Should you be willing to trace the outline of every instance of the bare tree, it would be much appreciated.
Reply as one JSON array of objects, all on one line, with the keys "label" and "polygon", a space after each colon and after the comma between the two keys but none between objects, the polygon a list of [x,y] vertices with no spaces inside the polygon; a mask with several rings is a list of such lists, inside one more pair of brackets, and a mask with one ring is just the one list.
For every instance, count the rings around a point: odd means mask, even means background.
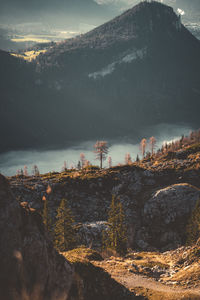
[{"label": "bare tree", "polygon": [[150,149],[151,151],[151,155],[153,156],[155,148],[156,148],[156,139],[153,135],[149,140]]},{"label": "bare tree", "polygon": [[39,172],[38,166],[36,165],[34,165],[33,168],[33,175],[35,176],[39,176],[40,173]]},{"label": "bare tree", "polygon": [[85,159],[85,154],[84,153],[80,153],[80,157],[81,167],[83,168],[85,164],[86,158]]},{"label": "bare tree", "polygon": [[94,152],[96,155],[96,159],[100,160],[100,168],[102,168],[103,162],[103,160],[107,159],[106,158],[107,153],[108,155],[108,146],[106,141],[97,141],[95,145],[94,146],[95,149]]},{"label": "bare tree", "polygon": [[143,138],[140,143],[140,146],[143,158],[144,158],[146,150],[147,142],[148,141],[144,138]]},{"label": "bare tree", "polygon": [[132,163],[132,161],[130,153],[126,153],[125,158],[125,164],[127,164],[127,165]]},{"label": "bare tree", "polygon": [[24,176],[28,176],[28,169],[26,165],[24,167],[24,173],[23,171],[24,175]]},{"label": "bare tree", "polygon": [[71,163],[70,168],[71,170],[75,169],[74,165],[75,164]]},{"label": "bare tree", "polygon": [[108,158],[108,165],[110,169],[112,166],[112,159],[110,155]]},{"label": "bare tree", "polygon": [[88,168],[91,164],[89,160],[86,160],[84,166],[86,168]]},{"label": "bare tree", "polygon": [[62,170],[64,173],[67,169],[67,162],[65,160],[63,164]]},{"label": "bare tree", "polygon": [[77,168],[79,171],[81,168],[81,163],[82,162],[78,161]]}]

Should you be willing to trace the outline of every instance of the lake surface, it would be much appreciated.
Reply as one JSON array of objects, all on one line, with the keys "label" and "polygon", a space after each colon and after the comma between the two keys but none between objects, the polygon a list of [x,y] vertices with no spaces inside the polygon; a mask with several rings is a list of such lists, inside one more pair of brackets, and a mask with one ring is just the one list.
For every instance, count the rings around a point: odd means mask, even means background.
[{"label": "lake surface", "polygon": [[[46,173],[52,171],[61,171],[65,160],[67,164],[67,168],[76,167],[78,162],[80,158],[80,153],[84,153],[87,160],[88,160],[94,165],[98,165],[99,161],[96,160],[93,146],[95,143],[95,141],[91,141],[80,144],[75,147],[59,150],[54,150],[38,151],[34,150],[22,151],[11,151],[0,155],[0,171],[3,175],[7,176],[11,176],[16,174],[17,170],[24,169],[24,166],[27,166],[29,175],[32,175],[33,165],[37,165],[39,169],[40,173]],[[140,156],[140,150],[139,143],[135,144],[130,143],[130,138],[128,142],[121,142],[120,140],[113,142],[108,141],[109,149],[109,153],[107,157],[111,156],[113,165],[124,164],[125,158],[126,153],[129,153],[134,161],[138,153]],[[190,131],[190,128],[182,126],[163,125],[158,128],[155,128],[156,137],[157,141],[157,149],[162,146],[163,143],[172,141],[172,140],[180,138],[182,134],[188,135]],[[106,159],[103,164],[104,167],[108,167],[108,160]]]}]

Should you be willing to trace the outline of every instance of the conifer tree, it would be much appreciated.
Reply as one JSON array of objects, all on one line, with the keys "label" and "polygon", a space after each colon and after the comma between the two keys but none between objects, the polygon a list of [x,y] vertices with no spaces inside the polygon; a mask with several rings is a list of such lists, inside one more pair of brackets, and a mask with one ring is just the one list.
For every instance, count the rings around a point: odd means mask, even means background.
[{"label": "conifer tree", "polygon": [[57,210],[56,223],[55,222],[54,235],[54,245],[57,250],[61,251],[65,251],[70,250],[74,248],[76,244],[76,240],[74,226],[73,227],[74,222],[74,218],[73,217],[70,209],[67,204],[67,200],[66,199],[62,199],[60,205]]},{"label": "conifer tree", "polygon": [[51,233],[51,227],[52,225],[51,218],[48,205],[48,201],[46,197],[44,195],[42,199],[44,203],[42,218],[43,216],[43,221],[45,228],[47,232]]},{"label": "conifer tree", "polygon": [[139,162],[140,161],[138,153],[136,157],[136,162]]},{"label": "conifer tree", "polygon": [[187,239],[187,244],[190,245],[194,244],[200,237],[200,198],[197,202],[195,207],[190,218],[186,229]]},{"label": "conifer tree", "polygon": [[103,247],[109,249],[115,250],[118,254],[123,255],[127,252],[127,229],[125,223],[125,217],[122,205],[120,201],[114,196],[113,195],[112,200],[108,214],[108,231],[103,233]]}]

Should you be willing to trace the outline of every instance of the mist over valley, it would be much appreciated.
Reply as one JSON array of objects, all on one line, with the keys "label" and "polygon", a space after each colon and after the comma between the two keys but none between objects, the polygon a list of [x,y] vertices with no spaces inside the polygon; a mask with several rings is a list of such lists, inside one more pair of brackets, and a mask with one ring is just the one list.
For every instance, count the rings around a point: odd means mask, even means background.
[{"label": "mist over valley", "polygon": [[[58,149],[52,150],[44,149],[40,151],[36,150],[16,151],[11,151],[0,155],[0,171],[3,175],[8,176],[16,175],[18,171],[24,170],[24,166],[26,166],[29,175],[33,175],[33,166],[36,165],[41,173],[56,172],[62,171],[65,161],[67,169],[73,168],[77,168],[78,163],[80,160],[80,154],[84,153],[86,159],[93,165],[99,165],[99,161],[95,158],[94,147],[93,147],[96,142],[95,140],[75,145],[72,147],[66,147],[66,149]],[[140,143],[141,139],[146,138],[148,142],[150,138],[153,134],[156,138],[156,146],[155,150],[157,150],[163,146],[163,144],[171,142],[180,139],[182,135],[188,135],[191,131],[191,129],[184,126],[161,124],[161,125],[150,128],[144,132],[140,132],[140,139],[136,139],[133,137],[121,137],[121,139],[115,140],[108,140],[109,151],[105,161],[103,163],[103,167],[109,168],[108,159],[110,156],[112,160],[112,166],[123,165],[125,164],[125,157],[127,153],[129,153],[133,162],[138,154],[140,158],[142,157]],[[145,151],[150,151],[149,146]]]}]

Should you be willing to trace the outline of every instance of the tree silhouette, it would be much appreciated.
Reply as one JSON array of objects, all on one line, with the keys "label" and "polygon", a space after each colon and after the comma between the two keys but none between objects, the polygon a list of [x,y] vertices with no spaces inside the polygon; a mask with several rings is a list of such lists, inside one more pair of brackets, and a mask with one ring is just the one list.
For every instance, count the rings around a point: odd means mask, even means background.
[{"label": "tree silhouette", "polygon": [[103,160],[107,159],[106,158],[107,153],[108,155],[108,146],[106,141],[97,141],[95,145],[94,146],[95,149],[94,152],[96,155],[96,160],[97,158],[100,162],[100,168],[102,168],[103,162]]}]

